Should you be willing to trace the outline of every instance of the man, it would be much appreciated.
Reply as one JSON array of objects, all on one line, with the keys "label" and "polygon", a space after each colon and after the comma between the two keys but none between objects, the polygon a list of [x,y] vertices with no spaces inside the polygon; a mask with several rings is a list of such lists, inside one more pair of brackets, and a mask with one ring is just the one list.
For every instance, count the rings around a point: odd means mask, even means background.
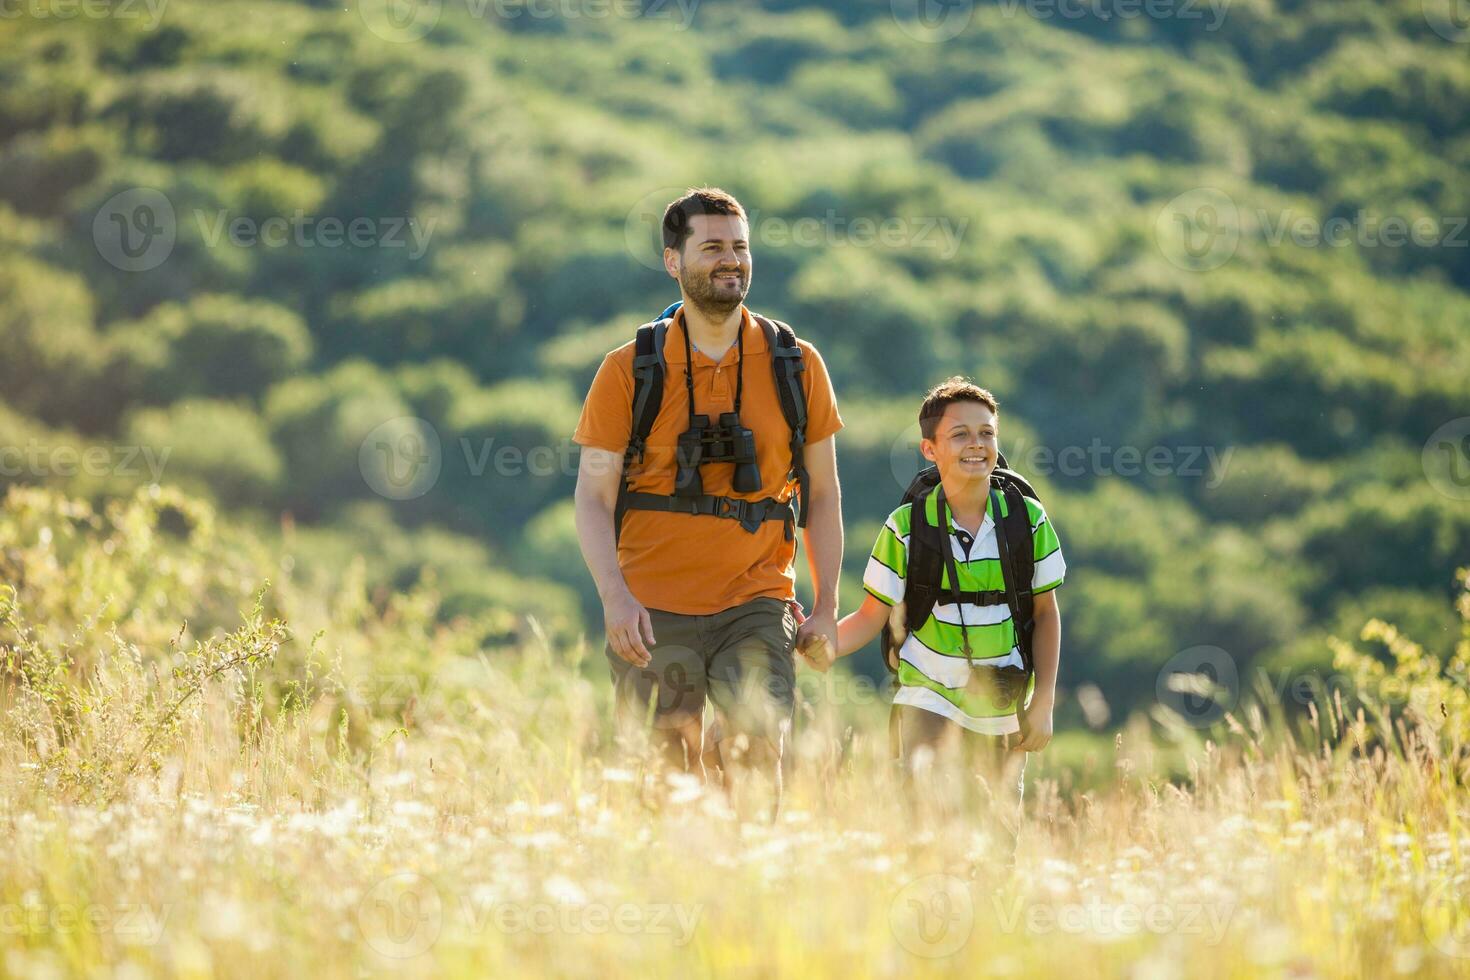
[{"label": "man", "polygon": [[[843,543],[834,436],[842,425],[824,363],[813,346],[798,340],[806,421],[800,464],[793,457],[793,432],[782,406],[770,329],[743,305],[754,268],[745,211],[731,195],[716,188],[698,188],[668,205],[662,223],[665,269],[679,284],[683,304],[662,334],[663,381],[656,415],[642,452],[629,454],[625,480],[625,453],[634,435],[634,341],[607,354],[589,391],[574,438],[582,448],[576,492],[576,521],[580,546],[603,605],[609,663],[619,692],[620,713],[651,714],[675,764],[703,774],[705,697],[720,707],[727,723],[718,740],[718,758],[728,776],[737,765],[767,773],[779,803],[781,764],[794,707],[794,649],[818,636],[835,645],[837,590]],[[794,595],[795,519],[792,496],[799,494],[815,599],[810,617],[800,624]],[[699,422],[731,417],[753,435],[755,471],[721,454],[739,440],[699,443]]]}]

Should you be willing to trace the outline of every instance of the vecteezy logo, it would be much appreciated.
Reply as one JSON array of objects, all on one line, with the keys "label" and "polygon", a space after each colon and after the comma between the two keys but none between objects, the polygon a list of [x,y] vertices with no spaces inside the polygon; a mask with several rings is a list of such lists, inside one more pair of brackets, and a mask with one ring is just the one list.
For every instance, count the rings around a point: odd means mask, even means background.
[{"label": "vecteezy logo", "polygon": [[374,428],[362,442],[359,452],[359,467],[365,481],[373,491],[388,499],[403,500],[416,498],[428,492],[436,483],[442,467],[442,453],[440,440],[434,427],[424,419],[405,416],[392,419]]},{"label": "vecteezy logo", "polygon": [[661,643],[658,647],[658,664],[645,667],[628,666],[620,675],[616,684],[615,697],[639,724],[646,722],[655,729],[664,730],[677,728],[700,716],[705,702],[708,685],[703,658],[691,648]]},{"label": "vecteezy logo", "polygon": [[141,272],[156,268],[166,260],[174,248],[177,229],[174,209],[169,199],[160,191],[150,188],[134,188],[120,192],[107,200],[94,216],[92,231],[94,243],[103,259],[124,272]]},{"label": "vecteezy logo", "polygon": [[1233,658],[1223,648],[1203,645],[1189,648],[1174,655],[1159,672],[1156,682],[1156,695],[1159,702],[1194,727],[1209,727],[1235,706],[1239,691],[1238,669]]},{"label": "vecteezy logo", "polygon": [[921,452],[922,430],[918,421],[908,425],[891,443],[889,456],[890,470],[898,487],[903,490],[907,489],[916,475],[931,464],[923,457]]},{"label": "vecteezy logo", "polygon": [[912,880],[898,892],[890,906],[890,927],[899,944],[914,955],[930,958],[940,958],[953,955],[966,944],[973,930],[974,920],[973,899],[965,882],[951,875],[932,874]]},{"label": "vecteezy logo", "polygon": [[1232,199],[1218,189],[1203,187],[1188,191],[1173,198],[1158,214],[1155,221],[1155,238],[1160,250],[1168,261],[1180,268],[1196,272],[1208,271],[1220,267],[1234,255],[1240,240],[1239,213]]},{"label": "vecteezy logo", "polygon": [[442,901],[436,887],[424,876],[411,872],[401,872],[378,881],[359,904],[357,918],[359,930],[371,948],[383,956],[399,959],[411,958],[423,954],[437,941],[442,928],[443,914]]},{"label": "vecteezy logo", "polygon": [[1440,883],[1426,899],[1421,908],[1421,922],[1426,937],[1442,953],[1450,957],[1460,959],[1470,958],[1470,903],[1467,899],[1467,886],[1451,880]]},{"label": "vecteezy logo", "polygon": [[1421,0],[1421,9],[1426,21],[1439,36],[1456,43],[1470,43],[1470,0]]},{"label": "vecteezy logo", "polygon": [[394,43],[407,43],[422,39],[438,24],[442,11],[442,0],[356,0],[359,16],[370,31],[382,39]]},{"label": "vecteezy logo", "polygon": [[626,215],[624,231],[625,245],[629,253],[639,264],[656,271],[664,271],[663,258],[662,221],[668,204],[684,195],[684,188],[669,186],[659,188],[640,197]]},{"label": "vecteezy logo", "polygon": [[959,35],[970,25],[974,11],[974,0],[891,0],[891,13],[899,28],[916,40],[926,43],[941,43]]},{"label": "vecteezy logo", "polygon": [[1470,415],[1449,421],[1438,428],[1424,444],[1421,461],[1426,477],[1436,490],[1450,499],[1470,500]]}]

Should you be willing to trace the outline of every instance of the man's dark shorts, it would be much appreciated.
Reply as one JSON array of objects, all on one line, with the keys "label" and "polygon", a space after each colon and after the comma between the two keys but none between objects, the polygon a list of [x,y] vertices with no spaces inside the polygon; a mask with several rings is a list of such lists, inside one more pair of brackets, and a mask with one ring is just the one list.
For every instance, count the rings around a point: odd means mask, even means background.
[{"label": "man's dark shorts", "polygon": [[656,643],[650,650],[653,659],[647,667],[634,667],[606,646],[621,711],[661,729],[675,729],[701,718],[706,699],[712,699],[731,726],[726,736],[742,732],[776,741],[790,724],[794,709],[794,657],[797,623],[790,603],[776,598],[758,598],[712,615],[684,615],[649,609]]}]

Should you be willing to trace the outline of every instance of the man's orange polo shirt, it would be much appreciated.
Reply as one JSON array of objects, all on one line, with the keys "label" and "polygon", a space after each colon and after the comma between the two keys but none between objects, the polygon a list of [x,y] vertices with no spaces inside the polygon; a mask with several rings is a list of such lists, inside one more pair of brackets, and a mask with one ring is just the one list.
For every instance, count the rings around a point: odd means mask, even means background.
[{"label": "man's orange polo shirt", "polygon": [[[782,521],[766,521],[753,535],[733,519],[630,509],[625,516],[617,554],[622,573],[633,595],[647,608],[688,615],[709,615],[763,597],[794,599],[795,540],[787,542]],[[753,431],[762,485],[757,493],[739,494],[732,487],[734,463],[706,464],[700,470],[705,494],[751,499],[790,499],[795,486],[786,479],[791,465],[790,430],[781,411],[769,347],[764,331],[742,306],[745,365],[740,422]],[[689,427],[683,313],[680,309],[666,335],[663,396],[642,466],[635,458],[629,472],[632,491],[671,494],[675,484],[677,437]],[[574,435],[574,442],[622,455],[632,434],[633,340],[607,354],[592,383]],[[717,423],[719,414],[734,411],[738,348],[734,343],[718,362],[696,349],[693,354],[695,412]],[[830,379],[819,353],[799,338],[805,371],[800,375],[807,400],[807,444],[824,440],[842,428]]]}]

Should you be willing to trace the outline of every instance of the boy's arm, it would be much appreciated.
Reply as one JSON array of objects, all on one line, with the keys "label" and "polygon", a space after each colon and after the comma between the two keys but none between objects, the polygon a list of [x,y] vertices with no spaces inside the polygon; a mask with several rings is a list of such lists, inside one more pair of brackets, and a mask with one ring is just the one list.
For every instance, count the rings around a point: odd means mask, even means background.
[{"label": "boy's arm", "polygon": [[825,672],[836,659],[852,654],[863,647],[876,636],[888,618],[890,607],[869,594],[858,610],[842,618],[836,625],[838,643],[835,649],[819,633],[804,637],[798,642],[798,651],[814,669]]},{"label": "boy's arm", "polygon": [[864,572],[865,599],[859,609],[835,623],[831,643],[818,642],[818,636],[808,635],[800,638],[797,648],[814,668],[824,671],[838,658],[855,652],[873,639],[888,620],[891,607],[886,599],[889,594],[901,597],[904,589],[902,572],[906,566],[906,548],[894,527],[891,517],[880,532]]},{"label": "boy's arm", "polygon": [[890,607],[870,594],[866,594],[863,602],[859,609],[845,617],[838,624],[838,640],[836,656],[841,657],[850,655],[868,644],[879,633],[889,617]]},{"label": "boy's arm", "polygon": [[1019,747],[1024,751],[1035,752],[1044,749],[1051,739],[1053,732],[1053,714],[1061,635],[1061,624],[1055,589],[1036,595],[1034,602],[1035,629],[1033,636],[1033,652],[1035,675],[1035,690],[1031,701],[1025,712],[1025,726],[1024,737]]}]

